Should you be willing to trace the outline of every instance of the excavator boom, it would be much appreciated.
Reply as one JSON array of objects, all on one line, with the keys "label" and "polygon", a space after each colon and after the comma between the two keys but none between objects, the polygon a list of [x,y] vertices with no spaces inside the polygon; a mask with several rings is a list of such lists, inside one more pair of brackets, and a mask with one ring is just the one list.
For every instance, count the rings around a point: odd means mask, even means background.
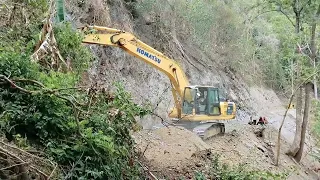
[{"label": "excavator boom", "polygon": [[170,59],[162,53],[149,46],[138,39],[133,34],[116,29],[98,26],[88,26],[83,30],[87,29],[96,30],[95,34],[87,34],[83,40],[82,43],[95,44],[119,47],[123,49],[130,54],[138,58],[151,65],[157,69],[164,73],[169,77],[172,87],[172,92],[177,110],[176,110],[175,114],[178,114],[179,118],[181,116],[179,107],[181,107],[181,97],[183,96],[184,88],[189,85],[188,81],[184,72],[180,66],[174,61]]}]

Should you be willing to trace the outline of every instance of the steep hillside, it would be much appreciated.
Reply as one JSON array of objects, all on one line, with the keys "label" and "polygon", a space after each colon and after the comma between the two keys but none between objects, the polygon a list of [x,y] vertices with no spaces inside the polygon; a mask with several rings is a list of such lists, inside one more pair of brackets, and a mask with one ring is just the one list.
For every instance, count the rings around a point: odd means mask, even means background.
[{"label": "steep hillside", "polygon": [[[121,29],[132,33],[151,46],[176,60],[181,64],[192,84],[212,85],[222,88],[238,105],[237,121],[241,124],[247,124],[250,116],[266,116],[270,122],[273,133],[275,136],[275,128],[279,128],[286,105],[279,99],[274,90],[270,89],[265,81],[264,76],[271,78],[256,62],[243,62],[248,56],[239,56],[238,52],[249,49],[234,48],[221,40],[218,36],[230,36],[225,41],[237,43],[238,39],[243,36],[241,28],[229,35],[227,29],[222,29],[218,24],[213,28],[215,39],[208,37],[208,41],[216,40],[221,42],[212,42],[216,45],[210,50],[203,47],[192,37],[192,33],[188,31],[188,22],[176,20],[168,20],[169,24],[163,21],[170,17],[170,11],[160,11],[162,6],[163,10],[167,5],[159,5],[158,12],[155,7],[158,1],[153,1],[149,3],[145,1],[125,1],[121,0],[107,1],[98,0],[83,3],[75,7],[77,0],[68,3],[68,14],[74,26],[81,26],[87,24],[105,26]],[[166,120],[169,108],[173,106],[172,97],[168,78],[150,66],[117,48],[103,47],[92,45],[90,47],[96,56],[96,61],[84,79],[84,83],[95,84],[101,87],[112,88],[111,83],[117,80],[123,81],[127,90],[132,93],[135,101],[140,104],[151,103],[157,114]],[[288,144],[292,143],[295,124],[295,118],[289,117],[284,126],[283,133],[287,150]],[[274,48],[278,46],[279,40],[271,36],[266,37],[257,37],[258,42],[265,45],[260,51],[268,51],[267,47]],[[149,129],[161,122],[157,116],[150,116],[139,121],[145,129]],[[222,8],[219,12],[228,15],[226,26],[231,26],[236,16],[227,8]],[[232,123],[226,127],[230,131],[242,131],[240,126]],[[266,159],[271,160],[260,167],[270,169],[274,157],[269,154]],[[241,140],[245,145],[251,143],[251,139],[244,139],[245,136],[254,137],[246,132]],[[171,158],[175,156],[180,162],[179,155],[188,156],[182,152],[174,155],[168,152]],[[149,155],[152,162],[157,160],[158,153]],[[289,170],[287,166],[279,169],[280,171]],[[245,147],[239,153],[250,151]],[[282,158],[289,161],[283,151]],[[139,11],[139,5],[146,9]],[[147,9],[145,5],[150,6],[154,9]],[[160,167],[164,160],[155,166]],[[235,65],[238,59],[241,65]],[[264,156],[266,152],[262,152],[259,156]],[[207,142],[213,146],[217,143]],[[276,143],[276,139],[272,139],[272,143]],[[155,145],[155,149],[163,147]],[[309,176],[305,173],[301,178]],[[223,143],[230,142],[223,139]],[[183,23],[180,26],[174,23]],[[174,4],[175,1],[167,1]],[[138,141],[143,144],[147,142]],[[185,29],[178,29],[185,26]],[[179,138],[177,135],[172,138]],[[236,146],[245,146],[237,144]],[[309,178],[313,178],[312,174]]]},{"label": "steep hillside", "polygon": [[[274,7],[273,2],[260,3],[256,0],[240,1],[129,0],[71,0],[67,1],[55,0],[20,1],[0,0],[0,94],[0,179],[156,179],[160,178],[173,179],[285,179],[319,179],[320,160],[316,142],[309,126],[307,130],[302,160],[287,155],[295,135],[296,113],[295,109],[289,109],[281,134],[278,138],[278,132],[287,104],[285,96],[289,95],[292,89],[317,69],[308,64],[309,60],[302,48],[299,55],[296,51],[297,39],[309,35],[305,32],[300,37],[292,26],[290,17],[275,11],[263,12]],[[119,48],[105,47],[83,44],[82,35],[76,28],[90,24],[120,29],[135,34],[139,39],[175,60],[183,69],[192,85],[212,85],[220,88],[227,98],[235,102],[237,106],[236,120],[226,122],[226,133],[205,140],[190,131],[178,126],[161,124],[161,120],[169,121],[168,112],[174,104],[169,80],[164,74]],[[311,115],[316,133],[320,138],[320,104],[315,103]],[[266,117],[269,123],[264,125],[248,125],[250,118],[256,119],[260,116]],[[278,141],[281,145],[280,163],[276,166]],[[306,83],[304,87],[311,87],[311,83]],[[299,43],[307,42],[300,39]]]},{"label": "steep hillside", "polygon": [[[161,32],[166,30],[162,29],[153,24],[148,23],[152,17],[148,17],[140,15],[136,17],[132,17],[133,7],[129,6],[126,2],[121,0],[109,1],[98,0],[84,3],[80,7],[75,5],[77,1],[69,1],[67,7],[70,18],[75,26],[82,26],[86,24],[92,24],[111,27],[125,30],[133,33],[149,45],[163,52],[180,63],[185,71],[189,79],[191,84],[206,85],[214,85],[223,88],[238,105],[242,110],[246,110],[246,113],[252,113],[252,107],[256,105],[251,106],[252,102],[262,97],[255,97],[251,100],[249,87],[244,81],[240,74],[236,74],[219,62],[227,59],[214,50],[209,54],[204,52],[196,43],[177,32],[168,35]],[[145,63],[126,53],[120,49],[107,47],[99,47],[92,44],[90,47],[96,55],[96,61],[86,77],[87,79],[85,83],[96,83],[100,86],[109,88],[113,81],[120,80],[124,82],[127,90],[131,92],[136,102],[140,104],[150,102],[156,110],[157,114],[166,119],[168,113],[169,107],[173,107],[173,98],[170,89],[169,79],[163,74]],[[150,117],[142,122],[144,128],[149,128],[161,121],[155,117]],[[240,118],[246,114],[240,114]]]}]

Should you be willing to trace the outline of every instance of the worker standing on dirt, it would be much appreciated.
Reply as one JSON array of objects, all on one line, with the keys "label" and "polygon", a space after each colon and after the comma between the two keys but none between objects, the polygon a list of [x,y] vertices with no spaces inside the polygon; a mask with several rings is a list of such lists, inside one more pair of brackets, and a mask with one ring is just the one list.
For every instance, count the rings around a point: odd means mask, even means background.
[{"label": "worker standing on dirt", "polygon": [[256,125],[260,124],[263,125],[268,124],[268,122],[266,118],[265,117],[261,117],[260,115],[258,122],[257,122],[256,118],[254,118],[250,117],[250,119],[248,123],[250,125]]},{"label": "worker standing on dirt", "polygon": [[268,124],[268,122],[265,117],[261,117],[261,115],[257,124],[259,124],[263,125]]}]

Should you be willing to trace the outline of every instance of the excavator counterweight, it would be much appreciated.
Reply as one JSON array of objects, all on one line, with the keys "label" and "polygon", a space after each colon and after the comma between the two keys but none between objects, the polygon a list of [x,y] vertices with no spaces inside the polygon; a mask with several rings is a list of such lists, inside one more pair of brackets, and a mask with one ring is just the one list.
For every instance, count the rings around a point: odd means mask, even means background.
[{"label": "excavator counterweight", "polygon": [[178,125],[184,126],[189,129],[206,139],[218,134],[225,133],[225,128],[224,123],[219,121],[235,120],[236,110],[236,106],[234,102],[230,102],[226,99],[222,97],[219,89],[212,86],[202,86],[198,85],[194,86],[190,86],[187,78],[182,68],[176,62],[155,49],[139,40],[137,37],[130,33],[111,28],[99,26],[87,26],[80,29],[86,34],[82,42],[86,44],[95,44],[107,46],[112,46],[121,48],[125,51],[152,66],[165,74],[169,79],[171,83],[173,96],[175,105],[168,116]]}]

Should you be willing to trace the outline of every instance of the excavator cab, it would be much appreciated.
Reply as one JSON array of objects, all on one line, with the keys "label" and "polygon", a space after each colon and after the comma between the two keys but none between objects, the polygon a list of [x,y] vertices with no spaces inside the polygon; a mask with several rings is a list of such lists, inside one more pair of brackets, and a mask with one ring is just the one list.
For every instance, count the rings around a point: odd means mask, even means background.
[{"label": "excavator cab", "polygon": [[215,135],[220,134],[225,132],[225,128],[224,123],[217,122],[220,120],[235,119],[235,104],[232,102],[228,102],[218,88],[213,87],[209,86],[191,86],[185,88],[184,93],[181,118],[179,124],[187,128],[187,129],[191,129],[201,137],[206,139]]},{"label": "excavator cab", "polygon": [[[208,86],[207,87],[203,86],[198,86],[200,87],[186,87],[184,93],[184,98],[182,110],[182,114],[187,115],[198,115],[215,116],[219,116],[222,114],[221,111],[221,101],[224,98],[220,98],[220,93],[218,88],[216,88]],[[232,109],[231,111],[229,110],[233,108],[232,104],[228,110],[227,115],[232,115]]]}]

